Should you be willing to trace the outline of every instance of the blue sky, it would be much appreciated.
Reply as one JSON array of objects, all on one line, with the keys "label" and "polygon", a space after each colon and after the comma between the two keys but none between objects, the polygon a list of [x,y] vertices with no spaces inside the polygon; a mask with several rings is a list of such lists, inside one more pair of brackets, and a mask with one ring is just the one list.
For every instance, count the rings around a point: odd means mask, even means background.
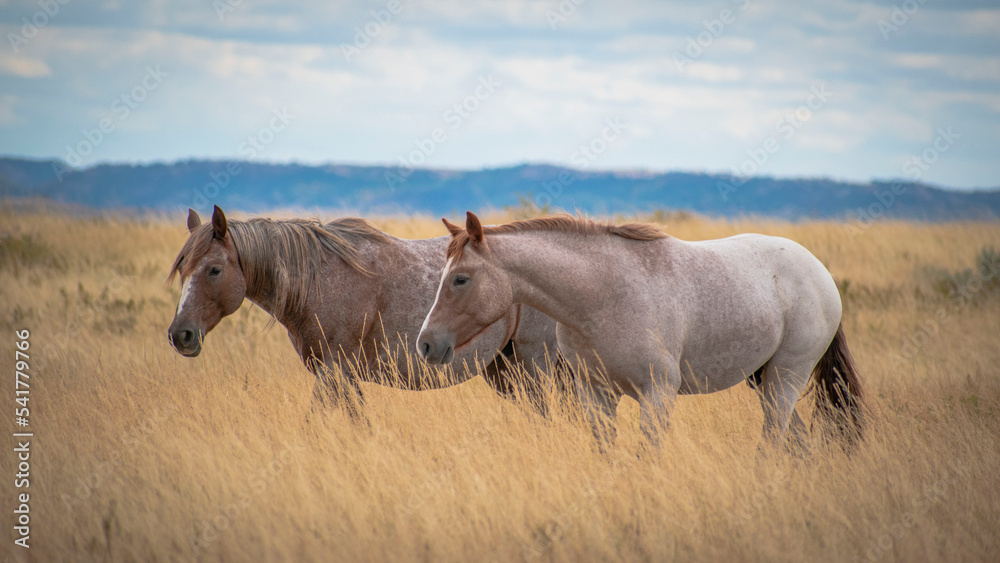
[{"label": "blue sky", "polygon": [[543,162],[594,169],[679,170],[856,180],[908,178],[951,187],[1000,187],[1000,6],[986,1],[809,2],[741,0],[690,2],[579,0],[462,2],[389,0],[372,2],[283,2],[264,0],[81,1],[81,0],[0,1],[0,154],[66,158],[82,167],[105,161],[149,162],[193,158],[245,158],[276,162],[389,164],[447,168],[477,168]]}]

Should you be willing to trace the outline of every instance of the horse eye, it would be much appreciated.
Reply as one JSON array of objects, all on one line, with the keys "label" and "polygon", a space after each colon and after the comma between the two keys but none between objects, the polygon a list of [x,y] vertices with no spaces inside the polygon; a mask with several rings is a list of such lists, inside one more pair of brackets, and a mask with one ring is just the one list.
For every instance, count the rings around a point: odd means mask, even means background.
[{"label": "horse eye", "polygon": [[222,268],[218,266],[213,266],[209,271],[209,276],[217,276],[221,274],[222,270]]},{"label": "horse eye", "polygon": [[470,277],[463,275],[459,275],[454,278],[453,285],[456,286],[462,286],[468,283]]}]

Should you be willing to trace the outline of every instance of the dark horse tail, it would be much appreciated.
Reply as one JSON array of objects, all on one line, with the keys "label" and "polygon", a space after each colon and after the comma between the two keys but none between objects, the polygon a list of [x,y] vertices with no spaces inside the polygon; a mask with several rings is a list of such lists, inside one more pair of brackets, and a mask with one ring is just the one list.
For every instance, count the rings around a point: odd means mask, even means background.
[{"label": "dark horse tail", "polygon": [[864,395],[855,364],[847,345],[842,323],[838,328],[833,340],[813,371],[813,379],[816,386],[816,410],[825,422],[824,427],[828,436],[836,436],[845,440],[847,446],[853,446],[862,439],[864,423],[863,401]]}]

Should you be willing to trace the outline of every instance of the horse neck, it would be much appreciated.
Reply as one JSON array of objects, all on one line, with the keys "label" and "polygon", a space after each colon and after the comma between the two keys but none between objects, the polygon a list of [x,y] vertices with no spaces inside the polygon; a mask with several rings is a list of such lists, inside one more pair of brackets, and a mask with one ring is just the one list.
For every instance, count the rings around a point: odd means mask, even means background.
[{"label": "horse neck", "polygon": [[[281,306],[281,300],[277,292],[278,285],[276,280],[278,273],[275,268],[268,268],[266,271],[268,275],[262,284],[257,287],[251,288],[249,281],[244,273],[247,290],[246,298],[255,304],[282,324],[288,327],[289,321],[285,312]],[[253,266],[247,262],[247,259],[241,256],[241,265],[244,271]]]},{"label": "horse neck", "polygon": [[[376,305],[381,299],[380,280],[391,272],[393,262],[386,264],[386,257],[398,253],[395,249],[396,244],[371,241],[359,241],[355,244],[363,262],[370,269],[368,274],[362,273],[336,256],[329,255],[317,272],[287,272],[287,275],[302,275],[315,277],[315,283],[310,284],[310,292],[303,307],[289,310],[281,304],[288,296],[278,295],[277,276],[282,275],[277,264],[265,270],[267,275],[258,288],[251,288],[248,282],[246,297],[272,316],[292,333],[303,334],[314,328],[318,319],[322,325],[325,338],[332,340],[344,339],[344,344],[357,344],[350,329],[358,319],[363,319],[366,326],[377,321],[378,309]],[[249,264],[244,263],[244,270],[249,269]]]},{"label": "horse neck", "polygon": [[546,314],[567,327],[580,327],[594,317],[594,312],[605,300],[609,283],[618,283],[614,273],[621,267],[622,255],[614,245],[619,241],[600,235],[580,235],[569,233],[540,231],[530,232],[498,235],[487,238],[491,256],[510,277],[515,302],[528,305]]},{"label": "horse neck", "polygon": [[[368,282],[376,280],[383,283],[378,284],[378,312],[394,318],[406,317],[425,306],[420,297],[423,291],[420,280],[427,271],[432,274],[431,278],[436,282],[442,266],[447,238],[441,236],[440,239],[414,240],[396,239],[389,243],[368,243],[361,249],[372,272]],[[369,296],[374,291],[371,283],[354,284],[360,296]],[[432,292],[437,286],[425,288]]]},{"label": "horse neck", "polygon": [[[302,322],[315,323],[314,316],[316,312],[311,305],[316,302],[316,294],[310,293],[307,300],[310,306],[303,308],[289,308],[286,301],[293,296],[282,293],[279,275],[316,277],[316,283],[310,285],[309,291],[321,292],[322,288],[335,282],[331,277],[343,275],[362,275],[337,257],[329,256],[317,272],[282,272],[279,263],[269,263],[263,270],[264,274],[255,286],[251,286],[250,281],[244,273],[255,268],[256,264],[251,263],[252,258],[241,256],[240,258],[247,286],[246,298],[274,317],[279,322],[291,330]],[[368,261],[370,252],[369,246],[373,243],[364,242],[357,244],[364,260]],[[341,292],[337,295],[348,303],[352,302],[352,296]],[[284,290],[287,294],[297,284],[291,283]],[[353,284],[343,284],[349,293]]]}]

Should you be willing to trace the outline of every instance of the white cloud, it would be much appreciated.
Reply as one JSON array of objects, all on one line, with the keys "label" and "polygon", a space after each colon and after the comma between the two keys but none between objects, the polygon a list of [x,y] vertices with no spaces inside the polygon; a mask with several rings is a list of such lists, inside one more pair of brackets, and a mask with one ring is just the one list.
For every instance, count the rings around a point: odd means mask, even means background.
[{"label": "white cloud", "polygon": [[44,60],[18,55],[10,54],[5,52],[0,55],[0,74],[4,74],[24,78],[35,78],[51,76],[52,72],[49,66]]},{"label": "white cloud", "polygon": [[686,67],[685,71],[686,75],[695,78],[710,82],[736,82],[742,79],[744,75],[740,68],[733,66],[723,66],[709,63],[693,62]]},{"label": "white cloud", "polygon": [[889,57],[889,62],[903,68],[938,71],[950,77],[976,81],[1000,81],[1000,57],[971,56],[963,55],[947,55],[932,53],[905,53]]},{"label": "white cloud", "polygon": [[[796,158],[776,159],[767,174],[816,166],[815,174],[841,173],[842,163],[856,160],[872,171],[884,160],[887,173],[894,172],[891,155],[945,123],[993,133],[974,142],[994,144],[1000,121],[998,41],[983,31],[998,22],[998,11],[936,10],[929,4],[888,42],[883,40],[876,24],[890,8],[852,0],[815,4],[754,2],[681,72],[671,57],[725,8],[737,10],[739,3],[649,2],[630,0],[619,3],[584,2],[553,30],[545,12],[558,9],[559,0],[510,0],[481,3],[403,2],[403,10],[349,62],[340,47],[386,3],[308,2],[292,7],[277,0],[244,1],[220,21],[209,3],[195,0],[133,4],[108,0],[104,5],[107,23],[80,22],[68,10],[28,44],[21,56],[0,53],[0,73],[11,76],[9,98],[0,99],[0,152],[22,152],[7,138],[34,139],[40,156],[47,156],[106,114],[112,101],[135,86],[149,65],[161,65],[170,77],[101,148],[103,159],[172,158],[195,156],[236,156],[240,140],[266,123],[272,108],[285,106],[302,116],[264,153],[262,158],[386,162],[443,123],[443,111],[470,94],[480,77],[492,73],[503,85],[426,164],[465,167],[565,158],[609,116],[620,115],[630,124],[627,136],[599,165],[725,169],[749,147],[771,133],[777,120],[803,103],[812,85],[827,84],[833,98],[794,139]],[[10,120],[15,102],[20,122],[48,116],[66,129],[46,132]],[[51,81],[42,100],[28,84],[35,78]],[[836,154],[837,170],[823,170],[821,156]],[[979,167],[1000,174],[1000,164]]]}]

